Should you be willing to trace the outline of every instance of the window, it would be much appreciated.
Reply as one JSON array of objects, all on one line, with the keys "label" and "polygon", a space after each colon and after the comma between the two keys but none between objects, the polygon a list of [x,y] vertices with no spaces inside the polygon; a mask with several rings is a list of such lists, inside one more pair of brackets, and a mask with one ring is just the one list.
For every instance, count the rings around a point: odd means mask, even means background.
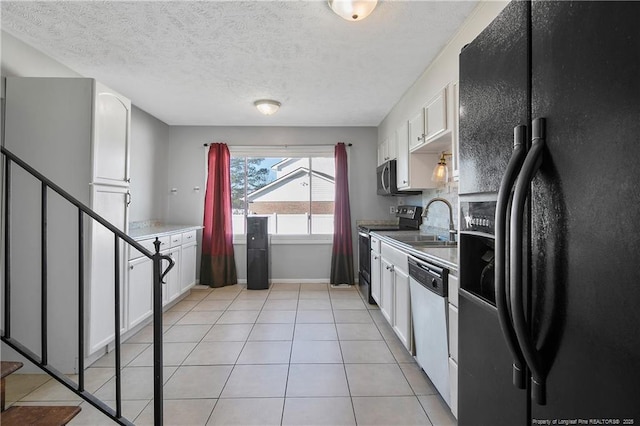
[{"label": "window", "polygon": [[333,234],[335,164],[332,150],[328,152],[293,156],[291,152],[280,152],[292,156],[256,156],[231,151],[231,167],[232,207],[234,234],[245,234],[247,216],[269,216],[269,230],[270,234],[295,235]]}]

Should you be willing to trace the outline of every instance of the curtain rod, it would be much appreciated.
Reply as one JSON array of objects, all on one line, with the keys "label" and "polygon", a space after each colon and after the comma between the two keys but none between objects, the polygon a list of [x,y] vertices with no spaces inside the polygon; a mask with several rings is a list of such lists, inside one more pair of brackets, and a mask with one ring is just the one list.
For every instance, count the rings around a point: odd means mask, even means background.
[{"label": "curtain rod", "polygon": [[[284,148],[293,147],[319,147],[332,146],[336,146],[333,144],[317,144],[313,145],[267,145],[263,146],[266,148],[271,147],[286,147]],[[207,147],[211,145],[211,143],[204,143],[203,146]],[[351,143],[349,143],[344,145],[350,147],[354,144]],[[243,145],[238,145],[241,146]]]}]

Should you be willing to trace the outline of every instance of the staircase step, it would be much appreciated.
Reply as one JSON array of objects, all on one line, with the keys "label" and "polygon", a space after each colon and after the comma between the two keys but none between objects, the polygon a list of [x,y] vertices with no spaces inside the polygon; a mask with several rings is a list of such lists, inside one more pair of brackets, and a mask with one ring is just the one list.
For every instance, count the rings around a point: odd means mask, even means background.
[{"label": "staircase step", "polygon": [[78,414],[81,410],[79,406],[13,406],[0,414],[0,423],[3,426],[22,426],[26,425],[49,426],[65,425]]},{"label": "staircase step", "polygon": [[14,372],[21,368],[23,366],[23,362],[3,361],[0,364],[0,371],[1,373],[0,378],[4,378]]}]

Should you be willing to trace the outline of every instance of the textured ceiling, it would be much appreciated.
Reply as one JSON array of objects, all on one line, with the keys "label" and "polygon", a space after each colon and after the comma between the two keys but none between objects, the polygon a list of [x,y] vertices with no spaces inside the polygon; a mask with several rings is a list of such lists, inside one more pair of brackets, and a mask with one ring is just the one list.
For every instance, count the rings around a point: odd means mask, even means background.
[{"label": "textured ceiling", "polygon": [[[428,66],[476,5],[476,1],[382,1],[368,18],[359,22],[347,22],[333,13],[324,1],[57,1],[31,2],[2,0],[2,29],[83,75],[95,78],[129,97],[134,104],[170,125],[272,125],[295,126],[377,126],[403,94]],[[276,99],[284,104],[278,113],[268,117],[259,115],[252,102],[261,98]]]}]

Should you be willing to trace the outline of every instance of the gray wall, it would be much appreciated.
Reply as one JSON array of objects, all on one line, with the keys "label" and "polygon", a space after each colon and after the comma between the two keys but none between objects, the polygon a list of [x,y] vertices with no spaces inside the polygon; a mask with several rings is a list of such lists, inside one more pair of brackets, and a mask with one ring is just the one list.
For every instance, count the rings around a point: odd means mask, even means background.
[{"label": "gray wall", "polygon": [[170,127],[166,124],[140,109],[134,106],[132,110],[131,143],[130,153],[131,157],[131,165],[130,170],[132,199],[129,214],[129,221],[132,222],[156,219],[163,221],[167,215],[167,192],[168,172],[167,165],[168,159],[169,131]]},{"label": "gray wall", "polygon": [[[169,126],[138,108],[134,107],[132,111],[130,160],[132,201],[130,213],[130,221],[153,219],[164,219],[166,215],[167,150],[169,134]],[[11,76],[36,77],[83,77],[69,68],[5,32],[1,32],[1,67],[2,77]],[[113,86],[114,91],[119,89]]]},{"label": "gray wall", "polygon": [[[205,181],[205,166],[206,150],[202,144],[213,142],[224,142],[231,146],[306,145],[334,144],[338,142],[353,143],[349,151],[350,201],[353,227],[354,254],[357,254],[357,241],[354,222],[359,219],[390,219],[389,206],[396,203],[393,198],[376,196],[375,168],[377,155],[377,130],[373,127],[211,127],[172,126],[170,130],[169,157],[169,188],[175,188],[178,192],[170,194],[168,220],[175,223],[202,224]],[[331,242],[311,244],[298,244],[272,245],[272,280],[327,280],[330,274]],[[245,245],[237,244],[236,257],[239,277],[244,280],[246,265]],[[193,187],[200,187],[201,191],[194,191]],[[357,263],[353,266],[357,272]]]}]

